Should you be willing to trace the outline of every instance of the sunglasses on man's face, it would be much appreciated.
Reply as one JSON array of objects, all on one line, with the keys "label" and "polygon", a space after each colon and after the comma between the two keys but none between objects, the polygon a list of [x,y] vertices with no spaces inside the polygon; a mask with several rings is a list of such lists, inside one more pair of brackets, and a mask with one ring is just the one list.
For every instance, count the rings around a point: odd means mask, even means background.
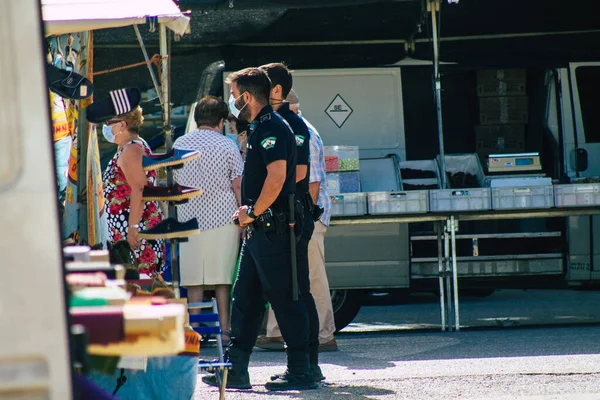
[{"label": "sunglasses on man's face", "polygon": [[105,123],[108,126],[110,126],[120,122],[122,122],[122,120],[110,120]]}]

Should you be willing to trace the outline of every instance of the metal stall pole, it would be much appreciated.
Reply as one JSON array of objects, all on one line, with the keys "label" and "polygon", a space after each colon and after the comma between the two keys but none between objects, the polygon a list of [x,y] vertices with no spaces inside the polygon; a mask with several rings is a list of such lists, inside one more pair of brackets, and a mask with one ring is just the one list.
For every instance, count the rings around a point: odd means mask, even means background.
[{"label": "metal stall pole", "polygon": [[[164,24],[160,24],[159,27],[161,64],[162,63],[161,85],[162,105],[163,117],[166,152],[169,152],[172,148],[173,143],[171,123],[170,84],[170,60],[169,56],[170,48],[170,33]],[[173,288],[176,298],[180,298],[179,277],[179,262],[177,240],[170,240],[171,249],[170,254],[170,260],[172,275],[172,280]],[[170,201],[168,209],[168,217],[176,219],[176,206]],[[170,187],[174,184],[172,171],[169,167],[167,170],[167,185]]]},{"label": "metal stall pole", "polygon": [[[160,89],[158,82],[151,65],[147,64],[148,69],[150,74],[153,85],[161,105],[162,107],[163,101]],[[150,61],[148,54],[138,27],[137,25],[133,25],[134,30],[142,51],[146,64]]]},{"label": "metal stall pole", "polygon": [[448,322],[449,331],[452,331],[452,323],[450,322],[452,319],[451,315],[452,313],[452,297],[450,277],[451,270],[450,269],[450,246],[449,233],[448,235],[450,221],[447,219],[444,228],[444,255],[445,261],[444,276],[446,296],[446,317]]},{"label": "metal stall pole", "polygon": [[444,229],[444,225],[441,220],[435,223],[437,234],[438,262],[438,276],[440,296],[441,327],[441,331],[446,331],[446,326],[447,324],[446,320],[445,297],[444,278],[445,274],[443,262],[443,257],[442,232]]},{"label": "metal stall pole", "polygon": [[455,233],[457,229],[455,217],[451,215],[450,219],[451,237],[451,246],[452,250],[451,254],[452,264],[452,274],[453,288],[454,310],[454,321],[455,331],[460,331],[459,305],[458,282],[456,246],[456,240]]},{"label": "metal stall pole", "polygon": [[[86,114],[85,107],[81,107],[89,100],[80,100],[76,102],[78,110],[77,119],[77,177],[78,229],[80,239],[89,243],[88,221],[88,202],[93,200],[89,198],[94,194],[93,188],[87,188],[88,160],[89,132],[90,134],[89,124],[86,118]],[[79,64],[73,67],[73,71],[83,76],[88,76],[88,62],[87,57],[89,51],[81,52],[81,67],[78,71]],[[88,46],[89,38],[88,40],[89,31],[84,31],[79,36],[79,47]]]},{"label": "metal stall pole", "polygon": [[439,43],[438,20],[438,14],[441,4],[441,0],[428,0],[428,11],[431,12],[433,51],[434,55],[433,59],[434,75],[435,96],[437,116],[438,134],[441,177],[442,188],[446,188],[445,158],[442,114],[441,93],[441,80],[439,70]]}]

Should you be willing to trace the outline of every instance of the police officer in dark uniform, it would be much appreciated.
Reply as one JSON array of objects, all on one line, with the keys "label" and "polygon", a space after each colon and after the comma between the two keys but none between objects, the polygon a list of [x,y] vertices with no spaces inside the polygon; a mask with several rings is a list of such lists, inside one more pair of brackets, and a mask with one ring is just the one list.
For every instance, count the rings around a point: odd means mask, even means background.
[{"label": "police officer in dark uniform", "polygon": [[[227,82],[231,87],[229,106],[232,114],[237,118],[251,122],[248,134],[246,159],[242,183],[242,205],[233,218],[246,230],[238,276],[233,293],[231,325],[232,339],[227,354],[232,365],[227,384],[228,388],[251,389],[248,371],[249,358],[258,335],[267,300],[270,304],[277,318],[287,347],[287,373],[283,379],[267,382],[265,386],[268,390],[294,390],[313,389],[317,387],[310,370],[308,347],[309,324],[306,303],[302,301],[294,301],[292,289],[292,256],[289,204],[296,187],[296,160],[297,154],[295,138],[281,116],[275,113],[269,103],[271,83],[266,73],[258,68],[248,68],[229,75]],[[203,377],[205,383],[216,386],[218,382],[214,374]]]},{"label": "police officer in dark uniform", "polygon": [[[296,253],[297,257],[298,285],[301,296],[307,307],[309,322],[309,353],[311,369],[317,382],[324,379],[318,363],[318,347],[319,319],[314,299],[310,291],[309,265],[308,258],[308,246],[314,230],[314,223],[313,214],[315,206],[309,191],[310,163],[310,133],[306,125],[299,116],[289,109],[289,103],[285,100],[293,85],[292,75],[288,68],[282,63],[271,63],[259,67],[267,73],[272,83],[270,98],[270,103],[274,110],[283,117],[286,122],[290,125],[295,137],[297,148],[296,187],[296,198],[301,204],[303,210],[302,233],[298,243]],[[281,379],[282,375],[273,377]]]}]

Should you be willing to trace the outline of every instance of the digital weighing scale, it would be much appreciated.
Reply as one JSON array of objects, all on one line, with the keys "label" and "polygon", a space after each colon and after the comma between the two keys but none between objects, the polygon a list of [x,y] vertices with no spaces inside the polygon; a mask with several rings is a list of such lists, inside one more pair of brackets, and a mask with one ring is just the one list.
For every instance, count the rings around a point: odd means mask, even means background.
[{"label": "digital weighing scale", "polygon": [[488,173],[510,173],[519,172],[542,171],[539,153],[524,153],[502,154],[490,154],[488,157]]}]

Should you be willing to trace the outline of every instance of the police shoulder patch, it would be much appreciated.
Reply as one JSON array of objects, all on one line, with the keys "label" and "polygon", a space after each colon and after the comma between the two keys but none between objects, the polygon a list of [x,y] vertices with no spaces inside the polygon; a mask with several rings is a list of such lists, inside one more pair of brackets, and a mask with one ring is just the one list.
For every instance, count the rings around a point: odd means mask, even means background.
[{"label": "police shoulder patch", "polygon": [[295,135],[296,142],[297,146],[302,146],[305,140],[305,137],[301,135]]},{"label": "police shoulder patch", "polygon": [[276,143],[276,137],[267,137],[261,141],[261,146],[266,150],[270,149],[274,147]]}]

